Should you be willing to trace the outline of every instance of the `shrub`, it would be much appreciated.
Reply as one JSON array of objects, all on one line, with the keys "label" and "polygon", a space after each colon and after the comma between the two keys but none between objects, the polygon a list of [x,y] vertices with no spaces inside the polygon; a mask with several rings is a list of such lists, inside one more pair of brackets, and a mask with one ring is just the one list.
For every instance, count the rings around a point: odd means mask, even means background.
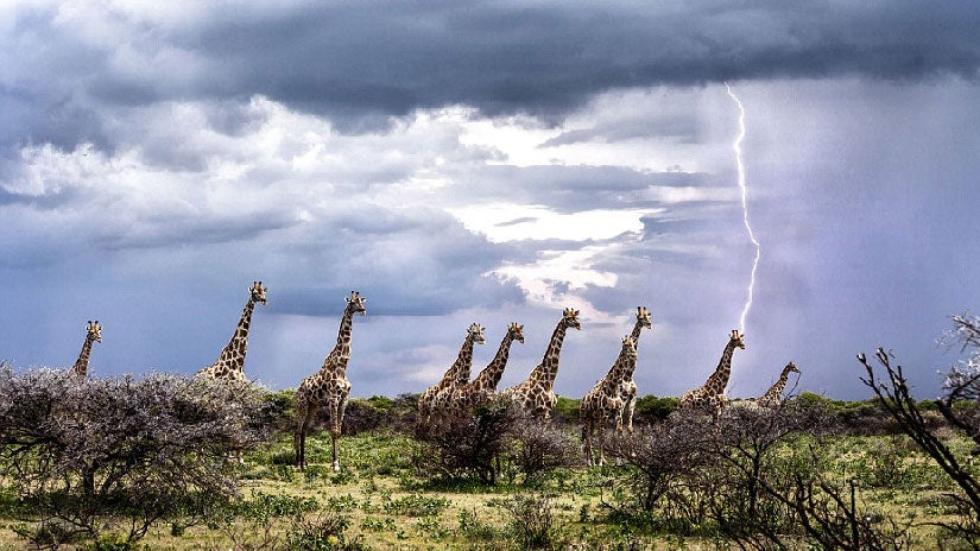
[{"label": "shrub", "polygon": [[485,484],[493,484],[496,480],[497,471],[494,462],[504,450],[507,438],[517,419],[511,407],[511,403],[505,399],[498,399],[478,408],[474,416],[456,421],[443,430],[425,436],[423,443],[417,451],[415,459],[416,468],[425,476],[451,482],[474,478]]},{"label": "shrub", "polygon": [[675,397],[659,397],[649,395],[637,398],[635,409],[635,421],[642,421],[648,423],[655,423],[667,419],[670,414],[677,410],[679,399]]},{"label": "shrub", "polygon": [[576,440],[566,432],[547,424],[529,421],[515,425],[512,431],[512,445],[508,455],[523,475],[525,484],[535,484],[541,481],[542,474],[557,468],[574,466],[580,462],[579,446]]},{"label": "shrub", "polygon": [[558,423],[578,423],[580,416],[580,408],[581,400],[559,396],[555,408],[555,421]]},{"label": "shrub", "polygon": [[435,516],[439,514],[449,506],[449,502],[443,498],[430,497],[418,494],[411,494],[400,498],[392,499],[388,496],[383,503],[383,509],[386,513],[414,517],[420,517]]},{"label": "shrub", "polygon": [[554,525],[553,511],[550,499],[546,496],[526,495],[518,495],[502,503],[503,508],[509,513],[510,517],[509,527],[521,549],[549,549],[557,547],[557,531]]},{"label": "shrub", "polygon": [[311,519],[297,518],[294,522],[287,539],[287,544],[289,549],[300,551],[359,551],[368,549],[365,545],[361,543],[359,537],[351,539],[346,536],[346,532],[349,526],[349,520],[345,517],[331,513],[326,513]]},{"label": "shrub", "polygon": [[637,505],[644,511],[651,511],[674,483],[691,474],[709,459],[704,444],[711,428],[702,422],[699,415],[686,412],[679,412],[666,421],[653,426],[637,428],[632,435],[617,435],[609,441],[607,452],[613,457],[631,466],[627,471],[630,485]]},{"label": "shrub", "polygon": [[126,531],[119,541],[126,544],[139,540],[155,522],[169,516],[201,514],[235,495],[237,488],[236,472],[238,455],[267,439],[269,420],[260,391],[235,384],[166,376],[79,380],[69,378],[64,372],[42,369],[15,374],[7,367],[0,370],[0,474],[11,479],[23,501],[40,514],[42,526],[55,520],[92,540],[104,540],[125,521]]}]

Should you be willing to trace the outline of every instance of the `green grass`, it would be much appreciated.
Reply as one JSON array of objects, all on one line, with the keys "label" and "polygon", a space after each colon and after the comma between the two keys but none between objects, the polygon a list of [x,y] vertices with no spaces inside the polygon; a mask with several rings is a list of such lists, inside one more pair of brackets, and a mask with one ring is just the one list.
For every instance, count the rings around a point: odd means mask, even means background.
[{"label": "green grass", "polygon": [[[330,437],[320,433],[308,439],[308,469],[304,474],[293,469],[291,443],[286,437],[245,457],[241,478],[243,501],[224,516],[199,525],[160,523],[142,543],[152,549],[234,549],[232,537],[256,537],[269,524],[272,533],[284,536],[295,528],[296,517],[314,518],[328,514],[341,518],[346,526],[346,538],[375,549],[511,549],[516,545],[504,502],[524,489],[506,484],[490,487],[474,484],[434,487],[417,478],[412,462],[418,445],[408,437],[383,432],[342,438],[339,446],[343,468],[340,474],[330,471]],[[942,473],[904,437],[846,437],[833,438],[823,451],[828,462],[828,472],[858,481],[863,499],[882,513],[900,518],[912,515],[918,523],[944,518],[949,512],[938,495],[952,486]],[[716,549],[719,542],[712,538],[710,526],[678,528],[658,525],[655,518],[646,523],[618,521],[606,505],[615,499],[607,484],[616,467],[601,469],[563,469],[552,473],[536,491],[551,496],[558,537],[564,542],[581,544],[587,549],[602,544],[610,549],[635,543],[648,548]],[[14,497],[0,491],[0,549],[25,547],[13,530],[19,523],[13,519]],[[933,528],[923,525],[915,529],[922,548],[934,548]],[[952,444],[968,458],[969,442],[958,440]]]}]

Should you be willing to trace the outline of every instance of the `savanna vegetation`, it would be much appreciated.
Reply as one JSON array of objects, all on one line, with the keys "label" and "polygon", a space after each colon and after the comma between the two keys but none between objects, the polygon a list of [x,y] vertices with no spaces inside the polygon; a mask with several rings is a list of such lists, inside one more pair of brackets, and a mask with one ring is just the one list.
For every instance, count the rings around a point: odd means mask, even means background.
[{"label": "savanna vegetation", "polygon": [[0,371],[0,548],[161,549],[647,549],[980,549],[980,468],[974,455],[980,444],[979,371],[974,352],[980,348],[980,332],[974,318],[955,318],[953,342],[971,354],[949,372],[940,399],[914,401],[895,358],[882,350],[855,363],[855,383],[868,387],[872,400],[845,403],[803,392],[773,411],[733,406],[719,419],[675,411],[677,399],[648,396],[638,401],[634,433],[610,436],[602,443],[607,465],[587,468],[577,431],[578,401],[561,398],[552,424],[540,425],[521,420],[504,402],[494,402],[436,436],[414,433],[414,395],[351,400],[345,420],[341,472],[330,470],[330,438],[318,432],[307,442],[307,470],[296,471],[292,446],[293,392],[267,392],[247,386],[166,376],[74,381],[53,370]]}]

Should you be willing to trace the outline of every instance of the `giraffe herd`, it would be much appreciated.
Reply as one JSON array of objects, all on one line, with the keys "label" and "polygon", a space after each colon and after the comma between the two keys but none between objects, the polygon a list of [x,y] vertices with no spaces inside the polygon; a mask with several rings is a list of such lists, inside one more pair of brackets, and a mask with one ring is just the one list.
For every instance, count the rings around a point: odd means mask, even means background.
[{"label": "giraffe herd", "polygon": [[[476,323],[470,325],[455,361],[437,383],[424,390],[418,397],[417,429],[423,434],[441,431],[456,420],[469,418],[477,408],[499,396],[512,404],[525,419],[543,422],[550,421],[557,403],[554,385],[558,372],[561,348],[569,328],[581,331],[580,310],[565,308],[553,332],[541,361],[522,383],[498,392],[497,388],[506,367],[513,342],[524,343],[523,325],[511,322],[492,361],[471,381],[474,346],[486,342],[485,328]],[[366,298],[353,290],[347,298],[336,342],[319,370],[302,381],[296,392],[296,427],[294,433],[295,466],[305,469],[305,439],[318,413],[325,417],[331,437],[333,471],[341,470],[337,447],[351,386],[346,373],[350,355],[354,314],[366,315]],[[653,321],[648,308],[641,306],[636,309],[632,332],[623,338],[620,352],[609,370],[582,399],[580,409],[583,447],[589,465],[603,463],[600,444],[598,459],[593,452],[595,438],[602,442],[606,430],[631,434],[638,389],[633,377],[637,364],[638,344],[643,329],[652,329]],[[249,296],[233,336],[214,363],[197,372],[196,377],[230,381],[247,382],[244,371],[248,334],[255,305],[267,303],[267,288],[258,280],[249,289]],[[735,349],[746,349],[744,334],[733,329],[716,368],[703,385],[689,391],[680,398],[678,408],[706,412],[716,419],[730,402],[725,395]],[[740,401],[742,406],[772,410],[780,406],[790,373],[801,373],[792,361],[783,368],[777,381],[761,397]],[[83,349],[69,374],[74,377],[86,378],[93,344],[102,340],[102,328],[98,321],[88,321]]]}]

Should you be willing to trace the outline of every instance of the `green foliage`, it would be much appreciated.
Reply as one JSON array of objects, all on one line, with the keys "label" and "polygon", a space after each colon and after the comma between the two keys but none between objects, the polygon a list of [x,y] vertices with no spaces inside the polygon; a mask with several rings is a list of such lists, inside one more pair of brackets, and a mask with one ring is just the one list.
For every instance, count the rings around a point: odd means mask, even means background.
[{"label": "green foliage", "polygon": [[563,420],[570,423],[576,423],[579,421],[580,413],[580,406],[581,400],[558,395],[555,409],[555,413]]},{"label": "green foliage", "polygon": [[389,496],[384,496],[382,508],[386,513],[404,516],[415,517],[419,517],[434,516],[439,514],[449,506],[449,501],[443,498],[430,497],[419,494],[412,494],[399,498],[393,499]]},{"label": "green foliage", "polygon": [[284,493],[270,494],[259,492],[253,492],[250,499],[240,501],[233,503],[229,512],[234,516],[265,521],[274,518],[289,517],[315,511],[320,507],[315,498],[289,495]]},{"label": "green foliage", "polygon": [[475,511],[461,510],[458,515],[458,531],[468,542],[481,541],[491,541],[501,537],[501,531],[496,528],[491,524],[481,521]]},{"label": "green foliage", "polygon": [[679,399],[675,397],[658,397],[651,395],[647,395],[637,399],[634,416],[638,419],[642,419],[651,422],[660,421],[666,419],[671,413],[677,409],[679,403]]},{"label": "green foliage", "polygon": [[559,546],[558,537],[558,531],[554,520],[552,502],[547,496],[526,494],[515,496],[503,502],[502,507],[510,514],[510,521],[508,527],[521,549],[551,549]]},{"label": "green foliage", "polygon": [[349,520],[345,517],[330,513],[310,519],[297,519],[287,538],[287,549],[298,551],[358,551],[368,549],[358,538],[348,538],[345,533],[349,527]]}]

